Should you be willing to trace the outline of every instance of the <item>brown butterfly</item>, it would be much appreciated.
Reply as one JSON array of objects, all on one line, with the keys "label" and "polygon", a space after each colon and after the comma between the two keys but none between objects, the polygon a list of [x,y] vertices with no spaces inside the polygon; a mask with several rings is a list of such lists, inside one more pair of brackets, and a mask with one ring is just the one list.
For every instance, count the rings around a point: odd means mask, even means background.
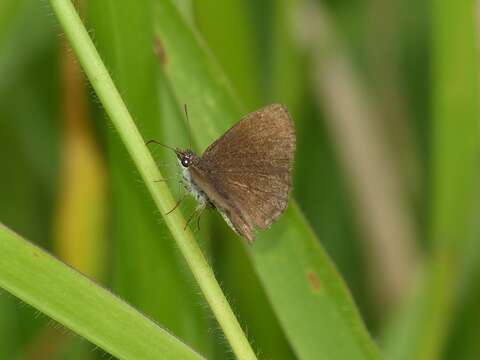
[{"label": "brown butterfly", "polygon": [[282,214],[287,205],[291,188],[291,175],[296,141],[294,127],[286,107],[279,104],[272,104],[245,116],[205,150],[202,156],[198,156],[191,150],[174,149],[183,172],[183,181],[185,186],[197,200],[199,204],[196,211],[200,211],[207,207],[215,207],[234,231],[252,243],[255,237],[254,232],[256,228],[265,229]]}]

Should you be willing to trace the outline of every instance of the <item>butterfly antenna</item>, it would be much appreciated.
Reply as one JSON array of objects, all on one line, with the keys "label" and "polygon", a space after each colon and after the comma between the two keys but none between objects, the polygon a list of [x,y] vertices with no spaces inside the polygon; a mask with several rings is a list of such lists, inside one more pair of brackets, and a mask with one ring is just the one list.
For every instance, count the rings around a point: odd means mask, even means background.
[{"label": "butterfly antenna", "polygon": [[192,147],[192,143],[190,123],[189,120],[187,108],[187,104],[184,104],[184,110],[186,118],[188,134],[189,144],[189,148],[191,151]]},{"label": "butterfly antenna", "polygon": [[148,145],[152,143],[162,146],[175,152],[176,152],[174,148],[167,145],[161,143],[157,141],[152,139],[152,140],[147,141],[146,145],[148,146]]}]

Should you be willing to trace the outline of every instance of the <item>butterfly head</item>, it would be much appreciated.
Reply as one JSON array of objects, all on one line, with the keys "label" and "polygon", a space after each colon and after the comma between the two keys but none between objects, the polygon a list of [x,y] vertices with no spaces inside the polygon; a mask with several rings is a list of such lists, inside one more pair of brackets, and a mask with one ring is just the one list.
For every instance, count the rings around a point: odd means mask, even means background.
[{"label": "butterfly head", "polygon": [[195,155],[192,151],[188,149],[186,150],[182,150],[177,148],[176,150],[175,148],[175,152],[180,163],[184,168],[188,168],[191,164],[195,157]]}]

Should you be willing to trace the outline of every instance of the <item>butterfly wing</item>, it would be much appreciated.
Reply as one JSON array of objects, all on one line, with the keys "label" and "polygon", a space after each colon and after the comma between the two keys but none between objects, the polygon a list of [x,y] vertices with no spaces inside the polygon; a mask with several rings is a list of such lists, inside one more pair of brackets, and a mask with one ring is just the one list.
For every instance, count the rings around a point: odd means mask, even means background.
[{"label": "butterfly wing", "polygon": [[[208,182],[215,186],[205,191],[208,196],[230,221],[237,232],[252,241],[254,227],[264,229],[277,219],[287,206],[291,185],[291,175],[295,146],[295,137],[294,128],[290,117],[285,107],[279,104],[273,104],[252,113],[243,118],[220,138],[209,146],[200,159],[198,168],[204,177],[208,177]],[[194,182],[199,175],[193,170],[192,175]]]}]

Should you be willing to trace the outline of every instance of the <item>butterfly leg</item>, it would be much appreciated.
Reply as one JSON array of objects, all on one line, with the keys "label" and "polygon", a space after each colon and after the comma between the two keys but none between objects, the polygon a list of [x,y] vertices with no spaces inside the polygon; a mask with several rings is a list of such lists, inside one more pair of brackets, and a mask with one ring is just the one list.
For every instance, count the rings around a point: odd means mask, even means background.
[{"label": "butterfly leg", "polygon": [[168,176],[163,176],[163,178],[162,179],[154,180],[153,181],[157,183],[162,182],[173,181],[171,182],[176,181],[178,181],[178,177]]},{"label": "butterfly leg", "polygon": [[200,231],[200,223],[201,217],[206,207],[205,206],[201,208],[197,217],[197,231]]},{"label": "butterfly leg", "polygon": [[185,198],[187,194],[188,193],[184,193],[177,201],[174,207],[165,214],[168,215],[174,211],[180,204]]},{"label": "butterfly leg", "polygon": [[187,228],[188,224],[192,221],[195,216],[197,216],[197,231],[201,230],[200,229],[200,219],[206,206],[203,204],[196,207],[196,208],[191,215],[185,225],[184,230]]},{"label": "butterfly leg", "polygon": [[155,180],[153,181],[157,183],[160,182],[167,182],[169,180],[175,180],[172,178],[168,178],[164,177],[163,179]]},{"label": "butterfly leg", "polygon": [[197,209],[195,209],[187,221],[184,227],[184,229],[185,231],[191,221],[197,213]]}]

